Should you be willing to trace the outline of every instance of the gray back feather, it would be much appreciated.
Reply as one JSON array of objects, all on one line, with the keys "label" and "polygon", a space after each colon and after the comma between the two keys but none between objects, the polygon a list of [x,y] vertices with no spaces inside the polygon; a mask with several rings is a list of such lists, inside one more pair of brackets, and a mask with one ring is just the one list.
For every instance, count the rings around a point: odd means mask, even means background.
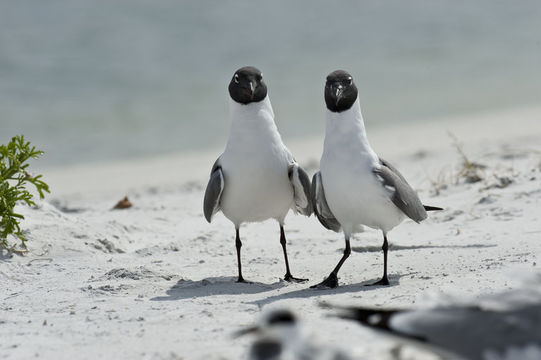
[{"label": "gray back feather", "polygon": [[502,351],[509,347],[522,347],[532,343],[541,346],[541,304],[533,304],[506,311],[492,311],[474,307],[466,307],[446,308],[422,311],[417,314],[413,313],[409,322],[416,332],[424,334],[427,342],[447,349],[472,359],[482,359],[486,350]]},{"label": "gray back feather", "polygon": [[419,345],[431,345],[459,355],[468,359],[482,359],[487,350],[502,352],[511,347],[518,348],[533,344],[541,347],[541,303],[520,306],[516,309],[500,311],[485,310],[474,306],[461,306],[438,308],[423,310],[391,310],[360,308],[350,308],[343,317],[357,320],[366,326],[378,329],[400,337],[408,338],[414,341],[420,341]]}]

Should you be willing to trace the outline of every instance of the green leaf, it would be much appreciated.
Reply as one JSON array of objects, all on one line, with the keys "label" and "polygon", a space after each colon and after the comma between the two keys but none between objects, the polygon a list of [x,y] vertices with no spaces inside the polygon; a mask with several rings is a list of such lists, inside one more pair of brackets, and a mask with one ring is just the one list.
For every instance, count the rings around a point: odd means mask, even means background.
[{"label": "green leaf", "polygon": [[27,238],[21,229],[19,221],[25,218],[23,215],[14,212],[14,208],[18,202],[31,206],[35,205],[32,194],[26,188],[30,183],[36,190],[42,200],[45,196],[45,193],[50,193],[49,186],[41,179],[43,175],[31,175],[27,170],[29,166],[28,160],[32,159],[36,159],[43,155],[43,151],[37,149],[24,139],[24,135],[19,135],[12,138],[10,142],[6,145],[0,145],[0,247],[8,248],[8,236],[13,236],[21,241],[21,246],[26,247]]}]

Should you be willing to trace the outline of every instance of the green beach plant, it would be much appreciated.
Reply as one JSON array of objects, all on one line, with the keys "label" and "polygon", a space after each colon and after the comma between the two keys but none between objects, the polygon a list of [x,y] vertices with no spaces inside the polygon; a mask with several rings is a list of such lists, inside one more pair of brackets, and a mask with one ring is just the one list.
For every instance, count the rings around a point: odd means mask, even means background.
[{"label": "green beach plant", "polygon": [[27,171],[29,159],[36,159],[42,155],[43,151],[38,150],[23,138],[25,136],[19,135],[12,138],[8,145],[0,145],[0,248],[5,248],[11,251],[17,252],[14,247],[8,249],[8,236],[13,236],[21,241],[21,245],[26,249],[27,236],[21,228],[19,221],[25,218],[24,216],[15,212],[14,208],[17,203],[22,203],[30,206],[34,206],[33,194],[27,189],[27,184],[33,184],[39,195],[40,198],[44,198],[45,192],[49,193],[49,186],[41,180],[42,175],[33,176]]}]

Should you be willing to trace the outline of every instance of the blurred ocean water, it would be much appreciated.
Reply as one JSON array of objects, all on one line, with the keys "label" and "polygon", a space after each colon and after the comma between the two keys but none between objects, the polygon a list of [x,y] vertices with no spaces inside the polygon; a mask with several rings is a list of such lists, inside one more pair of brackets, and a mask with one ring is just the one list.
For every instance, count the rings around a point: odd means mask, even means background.
[{"label": "blurred ocean water", "polygon": [[304,0],[251,1],[97,0],[0,1],[0,143],[6,143],[12,135],[23,133],[47,153],[40,164],[55,165],[110,160],[224,146],[229,125],[227,85],[234,71],[240,66],[255,65],[263,71],[281,133],[286,140],[307,135],[324,135],[323,83],[329,71],[341,68],[353,73],[359,88],[363,113],[369,127],[388,126],[403,122],[430,121],[452,114],[536,105],[541,102],[541,2],[533,0],[509,1],[496,0],[462,1],[427,0],[349,1]]}]

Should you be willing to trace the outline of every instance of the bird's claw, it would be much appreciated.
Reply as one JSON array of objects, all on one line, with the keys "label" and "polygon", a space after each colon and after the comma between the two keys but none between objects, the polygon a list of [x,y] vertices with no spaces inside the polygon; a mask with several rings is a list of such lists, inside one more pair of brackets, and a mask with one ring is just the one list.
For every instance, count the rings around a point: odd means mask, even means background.
[{"label": "bird's claw", "polygon": [[312,286],[309,288],[318,289],[330,289],[338,287],[338,279],[336,274],[332,273],[327,277],[327,278],[320,283]]},{"label": "bird's claw", "polygon": [[386,286],[390,285],[389,281],[387,277],[384,277],[378,281],[374,283],[368,284],[365,286]]},{"label": "bird's claw", "polygon": [[284,280],[288,282],[302,283],[307,281],[310,279],[298,278],[294,277],[289,273],[284,276]]}]

